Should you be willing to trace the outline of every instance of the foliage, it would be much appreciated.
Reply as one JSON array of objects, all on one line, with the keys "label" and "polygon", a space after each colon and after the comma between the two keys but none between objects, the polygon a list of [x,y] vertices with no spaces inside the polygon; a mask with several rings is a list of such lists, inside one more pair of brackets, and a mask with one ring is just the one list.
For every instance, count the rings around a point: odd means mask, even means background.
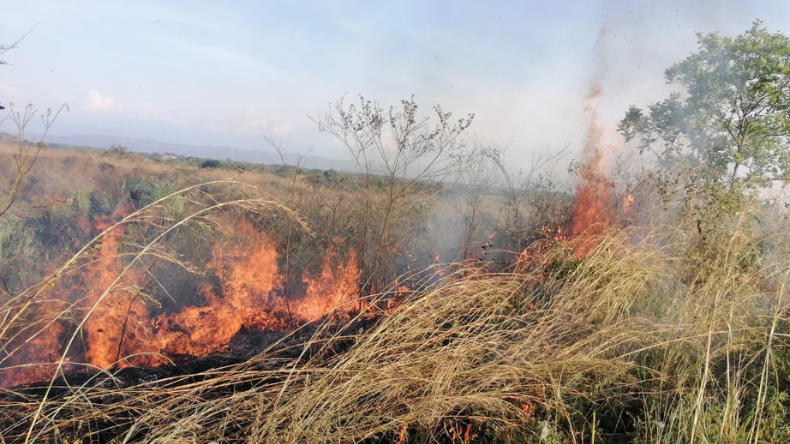
[{"label": "foliage", "polygon": [[700,168],[702,177],[709,182],[720,182],[734,186],[741,183],[749,187],[767,187],[771,181],[790,179],[790,47],[790,38],[780,33],[770,33],[756,20],[748,31],[732,39],[715,33],[698,35],[699,51],[668,68],[665,74],[667,82],[681,86],[684,91],[673,93],[666,99],[649,106],[647,112],[632,105],[618,127],[627,140],[639,139],[639,149],[653,151],[664,165],[682,165]]},{"label": "foliage", "polygon": [[[583,255],[560,229],[568,220],[573,199],[554,179],[536,170],[562,153],[536,156],[531,171],[508,176],[503,149],[477,146],[469,153],[460,139],[470,120],[453,123],[437,108],[438,123],[419,119],[413,99],[387,111],[363,99],[359,107],[339,105],[319,123],[357,154],[359,173],[305,171],[298,165],[266,169],[245,166],[244,181],[194,182],[226,173],[231,164],[201,169],[202,159],[171,166],[125,155],[85,156],[41,151],[49,171],[72,170],[75,163],[94,176],[79,183],[72,179],[41,205],[25,196],[16,203],[26,212],[0,218],[0,278],[36,264],[40,278],[28,285],[9,279],[0,299],[0,370],[8,370],[17,352],[53,326],[66,326],[57,341],[67,350],[78,349],[90,313],[80,307],[84,294],[75,290],[88,269],[118,268],[107,288],[87,288],[101,299],[120,286],[132,288],[154,315],[200,305],[201,291],[192,274],[211,275],[207,257],[222,236],[232,236],[240,248],[249,248],[247,234],[275,239],[287,280],[309,272],[327,250],[343,255],[361,247],[369,289],[384,291],[353,302],[360,311],[357,317],[328,319],[286,337],[244,363],[180,377],[125,382],[123,369],[84,369],[86,379],[52,378],[39,389],[11,388],[0,392],[0,433],[7,442],[282,442],[501,443],[626,442],[642,443],[705,442],[730,443],[785,442],[789,437],[790,348],[788,227],[766,215],[766,206],[742,191],[757,179],[657,183],[679,194],[662,203],[684,207],[664,218],[666,225],[640,226],[637,220],[621,231],[604,233]],[[465,248],[483,226],[494,227],[511,248],[524,252],[509,272],[496,273],[467,261],[408,275],[398,269],[404,256],[425,253],[427,218],[436,217],[437,201],[468,192],[449,204],[462,216]],[[539,235],[552,240],[544,250],[521,250]],[[74,355],[64,354],[55,364],[62,375],[72,368]],[[461,179],[455,189],[438,182],[451,173]],[[648,193],[635,179],[622,194]],[[119,245],[104,262],[101,245]],[[297,297],[298,288],[282,292]]]},{"label": "foliage", "polygon": [[129,154],[129,150],[125,147],[120,145],[112,145],[105,153],[106,155],[123,157],[124,156]]},{"label": "foliage", "polygon": [[222,167],[222,162],[218,160],[210,159],[208,159],[201,162],[200,167],[203,168],[218,168]]},{"label": "foliage", "polygon": [[[783,442],[788,437],[787,309],[788,266],[764,250],[758,266],[744,266],[741,260],[754,254],[752,247],[764,235],[750,226],[755,219],[737,213],[729,218],[729,241],[711,247],[703,263],[686,258],[690,226],[660,227],[635,245],[630,230],[609,236],[584,259],[571,259],[571,244],[559,244],[525,272],[494,274],[464,269],[411,296],[375,324],[363,324],[363,316],[338,326],[325,322],[300,349],[310,353],[281,367],[275,346],[246,363],[183,378],[143,382],[132,389],[72,387],[80,395],[45,400],[36,432],[40,441],[61,432],[64,439],[116,439],[128,442],[381,442],[500,443],[591,442],[594,429],[597,442],[651,443],[700,442],[734,443]],[[38,401],[31,398],[7,413],[29,422]],[[281,345],[292,349],[294,338],[285,338]],[[375,305],[393,296],[385,293]],[[688,279],[697,273],[705,279]]]}]

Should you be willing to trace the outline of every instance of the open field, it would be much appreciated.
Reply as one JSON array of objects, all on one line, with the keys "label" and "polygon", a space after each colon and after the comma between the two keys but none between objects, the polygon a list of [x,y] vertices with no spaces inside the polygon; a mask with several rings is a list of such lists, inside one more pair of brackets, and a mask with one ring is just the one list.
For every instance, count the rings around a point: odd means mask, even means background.
[{"label": "open field", "polygon": [[[20,136],[2,135],[0,147],[0,443],[455,443],[781,443],[790,441],[790,303],[790,226],[785,186],[790,176],[790,38],[755,23],[737,38],[698,34],[699,51],[668,68],[664,77],[682,90],[642,109],[632,105],[618,125],[620,150],[609,150],[613,133],[599,115],[600,79],[592,81],[584,105],[587,132],[580,160],[562,159],[569,151],[535,153],[529,168],[512,172],[506,148],[465,137],[475,115],[456,117],[437,106],[424,118],[414,96],[391,108],[363,98],[353,103],[342,98],[313,120],[321,133],[347,149],[356,173],[306,169],[298,165],[268,166],[166,155],[139,155],[117,145],[107,150],[54,149],[24,140],[26,122],[36,114],[31,105],[12,117]],[[571,181],[561,181],[554,171],[567,160]],[[265,138],[283,160],[290,158],[280,144]]]},{"label": "open field", "polygon": [[[486,216],[471,237],[459,231],[450,243],[430,228],[434,224],[461,223],[468,214],[451,186],[426,183],[419,189],[422,211],[391,224],[386,256],[364,256],[366,210],[386,207],[386,182],[363,200],[360,176],[285,168],[206,168],[177,159],[163,162],[128,153],[45,149],[18,202],[2,220],[3,285],[2,435],[5,442],[580,442],[736,442],[783,442],[790,437],[787,424],[788,245],[784,210],[749,199],[731,214],[712,206],[692,212],[702,201],[680,188],[659,198],[653,187],[633,188],[627,206],[616,206],[603,227],[593,222],[584,233],[571,233],[568,223],[581,208],[566,204],[567,218],[518,234],[529,243],[515,252],[496,247],[514,240],[504,228],[506,190],[491,188],[475,210]],[[163,370],[136,382],[126,376],[135,367],[183,365],[193,356],[218,356],[238,334],[281,332],[250,359],[182,374]],[[525,193],[523,212],[527,214],[548,198],[562,202],[568,194]],[[634,208],[652,217],[629,218]]]}]

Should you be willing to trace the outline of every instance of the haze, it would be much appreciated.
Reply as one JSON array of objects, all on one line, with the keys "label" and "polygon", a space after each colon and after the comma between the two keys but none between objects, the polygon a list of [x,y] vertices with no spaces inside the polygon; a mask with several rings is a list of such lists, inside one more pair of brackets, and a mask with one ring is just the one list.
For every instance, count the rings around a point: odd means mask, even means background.
[{"label": "haze", "polygon": [[[261,136],[268,135],[281,142],[290,151],[343,159],[347,152],[307,118],[328,110],[328,104],[342,97],[356,101],[359,94],[388,105],[414,94],[426,113],[435,103],[456,115],[477,114],[469,136],[508,146],[513,165],[527,164],[533,152],[568,146],[580,153],[585,133],[584,99],[594,78],[602,80],[603,93],[598,104],[603,124],[613,128],[629,104],[645,105],[667,94],[662,71],[696,49],[696,31],[735,35],[746,30],[754,19],[762,19],[769,30],[790,33],[790,4],[785,1],[536,1],[448,2],[238,1],[118,2],[37,0],[5,4],[0,15],[0,43],[8,44],[29,33],[17,48],[2,56],[10,64],[0,67],[0,104],[33,102],[39,108],[71,106],[52,129],[52,135],[96,134],[194,144],[225,145],[248,150],[270,150]],[[0,131],[10,131],[7,121]]]}]

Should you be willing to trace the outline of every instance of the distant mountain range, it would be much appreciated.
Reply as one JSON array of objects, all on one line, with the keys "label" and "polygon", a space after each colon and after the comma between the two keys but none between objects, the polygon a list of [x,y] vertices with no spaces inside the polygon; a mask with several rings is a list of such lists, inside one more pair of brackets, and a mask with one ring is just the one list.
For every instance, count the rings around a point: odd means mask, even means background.
[{"label": "distant mountain range", "polygon": [[[281,164],[282,162],[278,154],[274,152],[265,150],[246,150],[225,146],[193,145],[158,141],[154,140],[102,135],[78,134],[80,135],[50,135],[46,136],[46,142],[52,144],[60,144],[81,147],[89,147],[101,149],[108,149],[115,145],[122,146],[133,152],[148,153],[173,154],[181,156],[223,160],[228,159],[235,161],[263,164]],[[302,158],[300,165],[305,168],[320,169],[333,169],[341,171],[354,171],[353,162],[318,156],[307,155]],[[294,165],[298,162],[297,154],[287,154],[286,163]]]}]

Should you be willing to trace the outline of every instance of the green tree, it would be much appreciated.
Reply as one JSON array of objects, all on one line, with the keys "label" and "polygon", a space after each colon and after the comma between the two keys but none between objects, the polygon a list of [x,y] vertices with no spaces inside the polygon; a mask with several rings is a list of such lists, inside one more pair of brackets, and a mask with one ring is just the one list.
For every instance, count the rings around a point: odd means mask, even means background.
[{"label": "green tree", "polygon": [[641,152],[652,151],[664,165],[686,165],[697,167],[703,181],[727,186],[730,190],[768,186],[773,181],[790,179],[790,38],[781,33],[769,33],[757,19],[750,29],[734,38],[724,37],[717,33],[697,34],[699,50],[665,71],[666,82],[681,86],[682,91],[674,93],[664,100],[651,105],[645,110],[631,106],[618,128],[627,140],[638,139]]}]

